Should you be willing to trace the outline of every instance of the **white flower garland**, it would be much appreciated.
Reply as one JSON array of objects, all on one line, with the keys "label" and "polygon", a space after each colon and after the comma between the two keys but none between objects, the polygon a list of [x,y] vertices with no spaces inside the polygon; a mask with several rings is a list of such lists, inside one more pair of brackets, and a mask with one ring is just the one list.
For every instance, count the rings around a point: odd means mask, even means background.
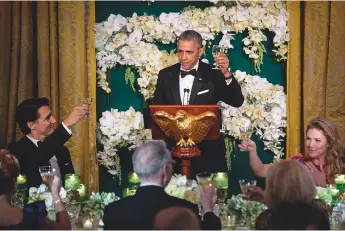
[{"label": "white flower garland", "polygon": [[255,70],[259,71],[262,63],[262,56],[264,51],[264,47],[261,42],[267,39],[260,30],[267,29],[276,33],[273,40],[274,46],[278,48],[274,50],[277,60],[286,60],[287,56],[287,49],[286,42],[289,41],[289,33],[287,24],[288,14],[285,8],[285,3],[280,1],[275,1],[255,2],[248,5],[248,1],[237,1],[236,6],[228,7],[223,6],[219,7],[208,7],[203,10],[191,7],[187,8],[180,13],[162,13],[158,18],[148,15],[137,16],[135,12],[132,17],[126,18],[120,15],[110,15],[107,21],[95,24],[95,46],[97,50],[97,70],[98,86],[108,93],[111,91],[107,81],[106,70],[114,68],[117,64],[132,66],[138,68],[140,77],[137,80],[140,88],[140,92],[143,96],[145,100],[152,98],[157,80],[159,71],[164,68],[177,62],[177,58],[175,54],[164,51],[160,51],[153,42],[159,42],[166,44],[175,42],[177,37],[184,31],[188,29],[192,29],[200,33],[205,42],[214,40],[215,36],[221,32],[223,33],[222,43],[230,47],[231,34],[229,32],[239,33],[247,29],[249,30],[249,36],[243,39],[245,53],[254,61]]},{"label": "white flower garland", "polygon": [[282,128],[286,127],[286,96],[282,86],[270,84],[265,78],[249,75],[244,72],[237,71],[234,72],[234,76],[240,85],[245,99],[243,105],[239,108],[235,108],[228,105],[223,102],[219,104],[222,110],[222,132],[237,138],[241,138],[240,129],[244,127],[251,127],[260,137],[263,141],[266,149],[270,150],[275,154],[274,159],[277,160],[283,156],[283,149],[281,146],[282,139],[285,135]]},{"label": "white flower garland", "polygon": [[120,159],[118,153],[120,148],[127,148],[131,150],[139,146],[147,140],[152,139],[151,130],[147,129],[144,129],[144,125],[143,116],[140,112],[136,112],[131,106],[127,111],[123,112],[119,112],[117,109],[103,112],[102,116],[99,120],[99,124],[97,134],[97,139],[104,147],[103,151],[98,151],[98,160],[100,164],[108,168],[108,172],[113,175],[117,175],[121,180],[121,172]]}]

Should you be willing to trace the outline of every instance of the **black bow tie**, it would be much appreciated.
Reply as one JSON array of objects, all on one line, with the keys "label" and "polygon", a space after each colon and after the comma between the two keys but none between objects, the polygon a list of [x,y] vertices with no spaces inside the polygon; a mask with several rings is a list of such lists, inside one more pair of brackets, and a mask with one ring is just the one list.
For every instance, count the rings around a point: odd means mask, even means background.
[{"label": "black bow tie", "polygon": [[189,71],[185,71],[181,70],[180,75],[181,73],[181,78],[183,78],[187,75],[193,75],[195,78],[196,74],[196,71],[197,73],[196,69],[193,69]]}]

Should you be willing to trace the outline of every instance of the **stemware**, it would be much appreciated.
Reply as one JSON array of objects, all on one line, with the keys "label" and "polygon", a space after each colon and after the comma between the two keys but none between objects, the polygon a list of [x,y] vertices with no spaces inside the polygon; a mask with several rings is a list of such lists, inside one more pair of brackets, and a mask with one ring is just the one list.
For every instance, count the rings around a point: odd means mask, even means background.
[{"label": "stemware", "polygon": [[257,181],[255,180],[244,179],[240,179],[239,182],[242,193],[246,195],[249,192],[247,191],[249,187],[254,186],[256,186]]},{"label": "stemware", "polygon": [[212,178],[213,174],[208,172],[203,172],[196,174],[196,177],[197,181],[201,187],[208,187],[213,185]]},{"label": "stemware", "polygon": [[[80,100],[80,102],[81,106],[86,107],[90,109],[91,107],[90,108],[93,99],[90,97],[86,97],[88,98],[84,98]],[[89,113],[85,115],[83,119],[85,120],[89,120]]]},{"label": "stemware", "polygon": [[39,171],[43,181],[47,181],[49,177],[54,175],[55,173],[55,169],[50,166],[41,166],[40,168],[39,166]]}]

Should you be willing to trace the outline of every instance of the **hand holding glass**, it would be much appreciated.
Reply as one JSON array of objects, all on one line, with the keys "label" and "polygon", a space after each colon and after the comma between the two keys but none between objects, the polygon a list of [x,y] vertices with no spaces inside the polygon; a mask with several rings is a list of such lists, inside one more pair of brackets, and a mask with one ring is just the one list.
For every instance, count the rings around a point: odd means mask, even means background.
[{"label": "hand holding glass", "polygon": [[[92,102],[92,98],[90,97],[88,98],[84,98],[80,100],[80,102],[81,106],[86,107],[90,110],[91,106],[90,108]],[[88,120],[89,118],[89,113],[84,116],[84,120]]]},{"label": "hand holding glass", "polygon": [[248,188],[252,186],[256,186],[257,181],[255,180],[254,180],[243,179],[239,180],[239,182],[242,193],[246,195],[248,193],[247,190]]},{"label": "hand holding glass", "polygon": [[208,187],[213,185],[214,184],[212,180],[212,178],[213,174],[208,172],[201,172],[203,173],[198,173],[196,176],[197,181],[201,187]]}]

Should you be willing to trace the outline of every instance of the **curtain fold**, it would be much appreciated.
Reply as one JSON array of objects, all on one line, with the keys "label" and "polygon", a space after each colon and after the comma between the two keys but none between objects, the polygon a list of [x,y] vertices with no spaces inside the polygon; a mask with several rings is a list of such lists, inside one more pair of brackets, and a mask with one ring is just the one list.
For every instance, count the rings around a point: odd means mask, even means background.
[{"label": "curtain fold", "polygon": [[288,98],[287,96],[288,112],[287,157],[295,153],[304,151],[304,132],[309,121],[314,118],[319,117],[325,117],[334,122],[338,129],[343,142],[345,142],[345,64],[345,13],[343,10],[345,6],[345,2],[334,2],[323,1],[321,2],[288,2],[288,10],[290,14],[289,27],[291,34],[291,40],[289,46],[287,85]]},{"label": "curtain fold", "polygon": [[95,2],[65,2],[0,2],[0,30],[1,34],[0,47],[3,52],[0,59],[0,94],[1,98],[0,109],[0,118],[4,126],[0,133],[1,147],[6,147],[9,143],[21,138],[22,134],[17,127],[15,121],[15,108],[22,100],[33,97],[46,97],[50,99],[53,114],[59,122],[63,121],[74,106],[80,105],[80,99],[87,97],[92,97],[93,101],[89,120],[82,121],[72,128],[73,136],[67,143],[76,172],[81,175],[82,181],[89,186],[90,191],[98,191],[98,166],[96,154],[96,136],[95,132],[96,122],[96,79],[95,54],[93,40],[93,29],[95,22]]}]

